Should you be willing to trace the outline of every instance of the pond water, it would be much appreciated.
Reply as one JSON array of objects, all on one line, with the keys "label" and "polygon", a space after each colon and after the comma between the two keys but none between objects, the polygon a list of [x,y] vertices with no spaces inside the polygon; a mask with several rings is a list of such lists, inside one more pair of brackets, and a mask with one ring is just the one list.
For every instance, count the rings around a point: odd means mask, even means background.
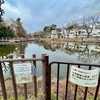
[{"label": "pond water", "polygon": [[[100,63],[100,45],[98,44],[90,44],[80,43],[68,42],[57,44],[49,42],[43,41],[38,42],[40,41],[33,43],[35,42],[21,44],[13,45],[0,45],[0,54],[1,58],[4,57],[8,56],[9,54],[13,54],[14,58],[16,58],[20,57],[21,54],[25,54],[25,57],[28,58],[32,57],[32,54],[36,54],[37,59],[38,58],[41,58],[41,54],[46,53],[47,53],[48,56],[49,54],[49,62],[54,61],[74,62],[78,62],[93,63]],[[62,65],[64,66],[61,66],[60,71],[60,78],[64,78],[66,75],[66,70],[67,70],[66,66]],[[37,76],[41,76],[42,72],[41,65],[42,67],[41,62],[37,62]],[[52,74],[55,74],[56,76],[57,69],[55,64],[52,68]],[[9,75],[9,71],[7,71],[5,75],[5,77],[8,77]]]}]

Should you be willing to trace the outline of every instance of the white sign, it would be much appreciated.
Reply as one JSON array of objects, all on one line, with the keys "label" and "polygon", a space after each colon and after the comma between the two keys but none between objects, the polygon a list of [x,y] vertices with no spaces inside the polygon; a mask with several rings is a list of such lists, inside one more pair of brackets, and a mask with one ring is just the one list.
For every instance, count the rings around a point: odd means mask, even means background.
[{"label": "white sign", "polygon": [[20,84],[25,83],[32,82],[32,74],[31,67],[31,63],[22,63],[20,64],[16,64],[12,65],[14,66],[14,72],[15,76],[16,84]]},{"label": "white sign", "polygon": [[100,68],[98,68],[91,70],[86,70],[78,68],[74,66],[71,66],[70,79],[70,81],[74,83],[75,84],[86,87],[96,87],[98,83],[99,69]]}]

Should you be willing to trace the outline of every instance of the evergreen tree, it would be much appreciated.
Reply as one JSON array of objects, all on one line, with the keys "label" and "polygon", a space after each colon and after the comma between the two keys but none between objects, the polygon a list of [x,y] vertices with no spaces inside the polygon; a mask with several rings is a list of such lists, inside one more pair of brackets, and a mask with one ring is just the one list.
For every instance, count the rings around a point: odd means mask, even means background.
[{"label": "evergreen tree", "polygon": [[9,26],[6,26],[1,23],[0,24],[0,37],[9,37],[13,38],[14,36],[14,34],[12,30]]}]

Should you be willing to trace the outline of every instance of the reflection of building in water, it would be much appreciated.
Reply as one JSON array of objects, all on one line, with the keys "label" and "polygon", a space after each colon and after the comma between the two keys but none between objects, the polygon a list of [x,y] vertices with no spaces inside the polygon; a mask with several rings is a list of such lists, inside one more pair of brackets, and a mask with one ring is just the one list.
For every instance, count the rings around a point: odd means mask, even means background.
[{"label": "reflection of building in water", "polygon": [[100,45],[94,45],[80,44],[72,42],[65,42],[63,46],[63,48],[68,48],[74,50],[84,51],[84,52],[88,50],[88,52],[94,52],[92,51],[96,52],[100,52]]},{"label": "reflection of building in water", "polygon": [[99,44],[95,46],[96,49],[100,49],[100,45]]},{"label": "reflection of building in water", "polygon": [[54,48],[58,48],[58,47],[63,49],[67,48],[73,50],[77,50],[77,52],[80,51],[87,53],[100,52],[100,45],[96,44],[97,45],[91,45],[78,43],[72,42],[59,43],[61,44],[57,43],[54,43],[52,40],[51,42],[51,47]]},{"label": "reflection of building in water", "polygon": [[95,45],[94,51],[99,52],[100,52],[100,45]]},{"label": "reflection of building in water", "polygon": [[[88,63],[99,63],[100,60],[100,53],[99,53],[100,52],[100,48],[98,48],[98,49],[96,48],[97,45],[84,45],[84,49],[82,45],[81,46],[79,44],[80,48],[79,49],[81,48],[82,51],[81,52],[79,52],[78,59],[79,61],[88,62]],[[83,50],[82,49],[83,49]]]},{"label": "reflection of building in water", "polygon": [[[99,52],[100,52],[100,46],[98,45],[87,45],[87,50],[88,48],[89,52],[94,52],[92,51]],[[78,49],[81,50],[85,50],[86,49],[86,45],[85,44],[83,45],[78,45]]]},{"label": "reflection of building in water", "polygon": [[83,51],[86,47],[86,45],[78,45],[78,49]]},{"label": "reflection of building in water", "polygon": [[75,48],[75,43],[73,42],[68,44],[68,48],[73,49]]},{"label": "reflection of building in water", "polygon": [[54,44],[51,40],[51,47],[54,48],[59,48],[57,47],[62,48],[63,48],[64,44],[65,43],[59,43],[61,44],[55,43]]},{"label": "reflection of building in water", "polygon": [[51,42],[51,47],[54,48],[58,45],[56,44],[52,44]]},{"label": "reflection of building in water", "polygon": [[75,43],[73,42],[66,42],[63,47],[64,48],[75,49]]}]

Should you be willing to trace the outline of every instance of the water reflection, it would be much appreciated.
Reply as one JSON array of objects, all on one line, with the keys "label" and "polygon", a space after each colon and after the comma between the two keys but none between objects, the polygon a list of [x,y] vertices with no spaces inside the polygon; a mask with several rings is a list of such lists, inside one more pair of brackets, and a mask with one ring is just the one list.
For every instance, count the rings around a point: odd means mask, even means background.
[{"label": "water reflection", "polygon": [[27,43],[23,44],[20,44],[16,45],[16,48],[14,52],[12,53],[14,58],[18,58],[22,55],[20,54],[25,54],[25,50],[27,46]]},{"label": "water reflection", "polygon": [[15,45],[0,45],[0,57],[2,58],[7,57],[7,55],[14,52],[16,47]]},{"label": "water reflection", "polygon": [[27,46],[27,44],[21,44],[11,45],[7,44],[9,45],[0,45],[0,57],[3,58],[8,58],[6,57],[10,54],[14,54],[12,55],[18,57],[22,54],[25,54],[25,49]]},{"label": "water reflection", "polygon": [[59,50],[66,53],[66,54],[71,55],[75,55],[77,60],[81,62],[94,63],[100,63],[100,44],[92,44],[80,43],[72,42],[58,43],[54,43],[51,41],[52,42],[43,41],[42,41],[35,42],[39,45],[42,46],[47,50],[51,50],[53,52],[57,50]]},{"label": "water reflection", "polygon": [[[33,42],[31,43],[20,44],[12,45],[3,45],[5,46],[0,45],[0,51],[1,55],[0,56],[4,57],[5,55],[5,57],[9,55],[9,54],[13,54],[14,58],[17,58],[21,56],[21,54],[25,54],[25,57],[28,58],[32,57],[32,54],[36,54],[36,57],[39,58],[40,58],[42,53],[47,53],[49,56],[49,61],[65,61],[72,62],[76,62],[80,61],[78,62],[96,63],[100,63],[100,45],[98,44],[89,44],[83,43],[67,42],[63,42],[55,43],[51,41],[47,42],[48,41],[38,41],[34,43]],[[42,73],[41,62],[38,62],[37,65],[37,76],[40,76]],[[66,73],[67,68],[65,67],[67,66],[63,66],[61,69],[60,76],[60,78],[62,78],[66,76],[64,73]],[[52,74],[55,74],[57,69],[54,64],[54,67],[52,67]]]},{"label": "water reflection", "polygon": [[[25,54],[25,49],[27,46],[27,44],[23,44],[11,45],[7,44],[9,45],[0,45],[0,58],[3,59],[8,58],[8,55],[11,54],[12,54],[14,58],[16,58],[20,57],[21,54]],[[5,76],[3,77],[8,78],[8,75],[10,78],[10,74],[9,65],[6,61],[5,63],[2,63],[3,73],[7,73],[3,75]]]}]

